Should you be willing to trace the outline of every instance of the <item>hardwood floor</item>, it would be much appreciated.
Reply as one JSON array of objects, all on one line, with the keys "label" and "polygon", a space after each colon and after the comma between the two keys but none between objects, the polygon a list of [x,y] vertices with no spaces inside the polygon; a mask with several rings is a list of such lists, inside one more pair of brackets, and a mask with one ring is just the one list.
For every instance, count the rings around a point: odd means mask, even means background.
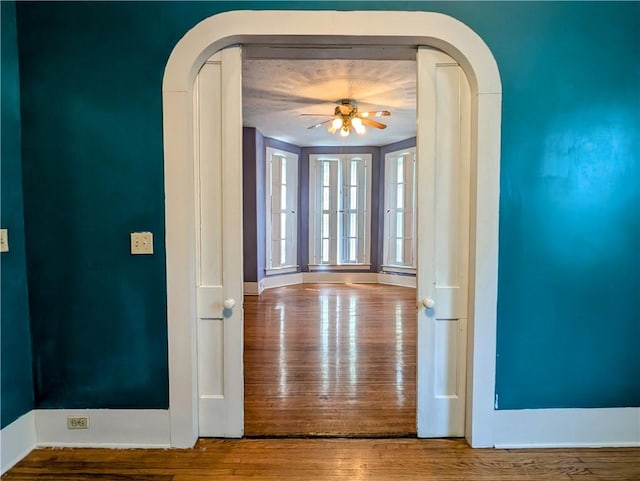
[{"label": "hardwood floor", "polygon": [[251,439],[229,440],[203,439],[192,449],[161,450],[157,449],[110,450],[106,449],[36,449],[5,475],[2,480],[77,481],[105,480],[114,481],[142,481],[271,480],[314,480],[447,481],[456,480],[479,481],[520,481],[524,480],[567,481],[637,481],[640,477],[640,448],[598,449],[491,450],[469,448],[463,440],[373,439]]},{"label": "hardwood floor", "polygon": [[[413,433],[415,424],[415,307],[414,290],[376,285],[306,285],[268,291],[262,296],[245,299],[245,426],[248,435],[343,434],[371,435]],[[98,479],[113,481],[173,481],[241,480],[275,481],[301,480],[448,481],[640,481],[640,448],[506,450],[472,449],[461,439],[422,440],[414,438],[330,438],[247,438],[243,439],[201,439],[193,449],[36,449],[1,478],[7,481],[90,481]]]},{"label": "hardwood floor", "polygon": [[373,284],[306,284],[267,290],[260,296],[245,296],[245,435],[250,436],[337,435],[371,436],[415,435],[416,423],[416,314],[414,289]]}]

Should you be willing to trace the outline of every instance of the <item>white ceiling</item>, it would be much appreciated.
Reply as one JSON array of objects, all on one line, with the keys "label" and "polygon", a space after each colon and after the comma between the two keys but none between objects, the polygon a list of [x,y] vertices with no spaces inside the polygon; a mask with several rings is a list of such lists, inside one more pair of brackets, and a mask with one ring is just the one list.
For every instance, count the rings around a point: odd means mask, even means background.
[{"label": "white ceiling", "polygon": [[[282,140],[298,146],[357,146],[362,145],[381,146],[416,136],[416,65],[414,60],[324,59],[284,59],[246,58],[243,62],[243,114],[245,126],[257,128],[264,136]],[[325,125],[311,130],[306,128],[330,117],[299,116],[304,113],[333,115],[335,107],[342,98],[356,99],[359,111],[390,110],[392,116],[375,119],[389,126],[383,130],[368,127],[364,135],[357,135],[354,131],[346,138],[328,132]]]}]

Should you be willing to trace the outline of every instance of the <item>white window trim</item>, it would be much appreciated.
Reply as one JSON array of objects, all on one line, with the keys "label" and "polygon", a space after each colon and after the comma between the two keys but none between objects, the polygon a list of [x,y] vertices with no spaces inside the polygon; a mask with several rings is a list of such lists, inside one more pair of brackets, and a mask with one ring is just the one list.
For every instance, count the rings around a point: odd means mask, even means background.
[{"label": "white window trim", "polygon": [[416,272],[416,268],[414,267],[399,266],[391,265],[382,265],[382,272],[389,273],[396,273],[411,274],[415,276]]},{"label": "white window trim", "polygon": [[[298,180],[299,158],[298,154],[271,147],[266,147],[265,154],[265,194],[266,198],[265,205],[266,212],[265,225],[265,258],[266,266],[265,271],[266,275],[296,272],[298,268],[298,206],[299,184]],[[293,188],[293,198],[292,202],[293,214],[292,239],[288,239],[286,253],[286,257],[293,259],[292,263],[287,264],[274,267],[271,263],[273,257],[272,248],[272,192],[271,163],[274,156],[284,157],[287,161],[288,170],[290,171],[287,175],[288,187]]]},{"label": "white window trim", "polygon": [[[363,269],[370,269],[371,243],[371,217],[372,155],[369,153],[355,153],[351,154],[313,154],[309,155],[309,249],[309,270],[315,269],[319,270],[317,266],[322,266],[322,270],[332,269],[337,270],[343,268],[356,270]],[[317,208],[316,204],[317,188],[317,162],[323,160],[334,160],[341,163],[347,160],[355,157],[362,158],[365,162],[367,170],[366,181],[366,198],[365,202],[366,206],[364,262],[356,263],[340,263],[336,252],[336,262],[325,264],[318,264],[315,260],[316,240],[314,223],[316,222],[316,216]],[[340,244],[340,239],[338,239],[336,244]]]},{"label": "white window trim", "polygon": [[[383,270],[387,272],[405,272],[410,271],[415,274],[416,268],[416,189],[415,166],[416,146],[405,149],[402,149],[386,153],[384,158],[385,168],[383,183],[384,185],[384,201],[383,210],[384,214],[383,227]],[[387,231],[389,230],[387,211],[390,207],[391,197],[389,177],[389,169],[391,162],[406,154],[413,154],[414,170],[413,174],[412,199],[413,197],[411,235],[412,239],[411,256],[412,264],[396,264],[389,259]]]},{"label": "white window trim", "polygon": [[296,265],[295,266],[291,266],[276,268],[269,268],[265,269],[265,274],[268,276],[273,275],[277,275],[289,273],[293,273],[298,272],[299,267],[300,266]]}]

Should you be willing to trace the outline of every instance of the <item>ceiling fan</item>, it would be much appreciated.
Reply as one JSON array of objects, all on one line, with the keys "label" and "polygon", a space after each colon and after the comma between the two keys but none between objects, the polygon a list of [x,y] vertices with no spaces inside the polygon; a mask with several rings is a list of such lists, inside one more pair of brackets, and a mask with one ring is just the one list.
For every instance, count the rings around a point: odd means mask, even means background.
[{"label": "ceiling fan", "polygon": [[389,116],[390,112],[386,110],[365,112],[359,112],[356,101],[352,99],[341,99],[339,105],[336,106],[333,115],[323,114],[301,114],[302,116],[333,117],[308,127],[308,129],[313,129],[329,123],[328,131],[331,133],[339,132],[341,136],[348,136],[351,130],[355,130],[359,134],[364,134],[366,130],[364,125],[380,129],[384,129],[388,126],[370,118],[375,117]]}]

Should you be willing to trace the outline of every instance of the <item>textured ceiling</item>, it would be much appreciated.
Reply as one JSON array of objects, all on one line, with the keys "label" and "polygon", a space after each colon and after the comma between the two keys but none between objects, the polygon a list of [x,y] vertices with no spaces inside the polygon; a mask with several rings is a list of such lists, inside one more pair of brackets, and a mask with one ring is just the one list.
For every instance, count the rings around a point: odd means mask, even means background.
[{"label": "textured ceiling", "polygon": [[[281,140],[300,146],[330,146],[385,145],[414,136],[416,128],[416,63],[410,60],[315,59],[311,60],[257,59],[250,58],[243,61],[243,109],[244,125],[256,128],[265,136]],[[355,99],[360,111],[389,110],[392,116],[375,119],[389,126],[383,130],[368,127],[365,135],[357,135],[354,131],[346,138],[327,132],[326,125],[308,131],[308,127],[329,118],[299,115],[304,113],[333,115],[335,106],[343,98]]]}]

